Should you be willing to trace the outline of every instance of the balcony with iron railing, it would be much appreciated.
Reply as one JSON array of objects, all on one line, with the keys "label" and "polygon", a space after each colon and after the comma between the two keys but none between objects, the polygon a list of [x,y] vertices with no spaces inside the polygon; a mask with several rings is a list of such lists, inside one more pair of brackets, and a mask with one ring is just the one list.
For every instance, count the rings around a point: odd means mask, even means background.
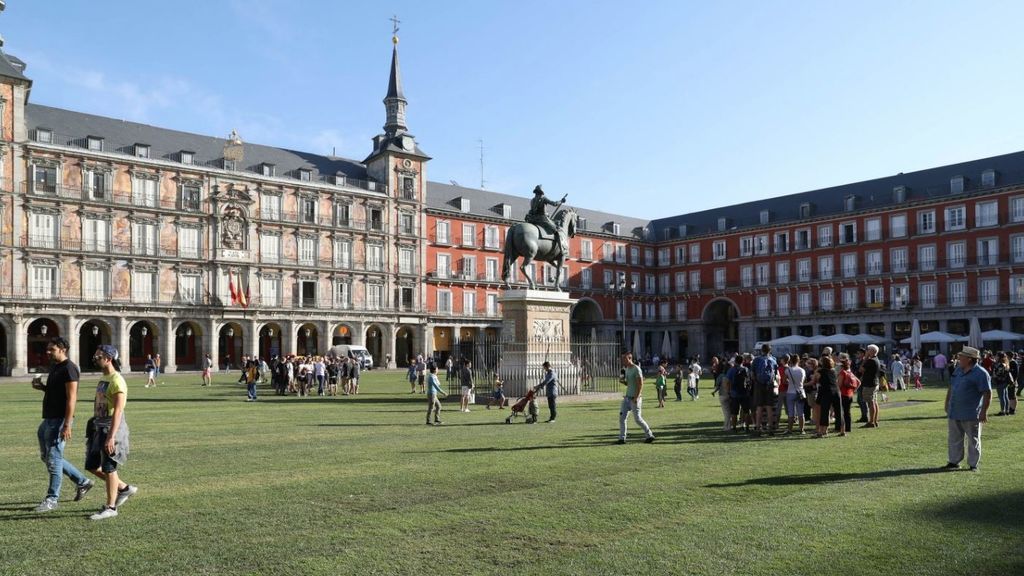
[{"label": "balcony with iron railing", "polygon": [[235,169],[226,168],[223,158],[199,161],[185,162],[181,161],[181,149],[167,150],[148,145],[148,153],[144,156],[138,155],[134,142],[112,143],[102,138],[99,150],[89,148],[89,139],[87,135],[77,136],[48,131],[48,141],[42,141],[35,130],[33,132],[34,144],[68,147],[82,150],[86,153],[96,153],[118,155],[134,161],[148,161],[171,162],[181,166],[183,171],[187,171],[191,168],[199,169],[208,168],[231,171],[254,177],[268,177],[280,181],[287,181],[289,185],[301,185],[305,183],[313,183],[338,187],[348,187],[372,192],[387,193],[387,185],[379,182],[354,178],[341,174],[311,174],[306,180],[298,170],[294,170],[295,177],[273,176],[265,176],[259,170],[260,166],[242,167]]},{"label": "balcony with iron railing", "polygon": [[193,198],[178,198],[170,199],[163,197],[141,195],[128,191],[108,189],[99,190],[91,187],[80,187],[61,184],[49,184],[31,181],[22,181],[21,186],[21,193],[35,197],[78,201],[138,208],[146,208],[165,211],[169,210],[192,213],[209,213],[209,204],[207,200],[197,200]]}]

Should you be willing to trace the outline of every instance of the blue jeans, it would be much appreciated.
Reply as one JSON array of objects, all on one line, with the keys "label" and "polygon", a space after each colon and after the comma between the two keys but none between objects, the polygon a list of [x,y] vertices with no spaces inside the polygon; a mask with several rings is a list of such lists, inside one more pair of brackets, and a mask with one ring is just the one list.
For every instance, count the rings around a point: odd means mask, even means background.
[{"label": "blue jeans", "polygon": [[995,388],[997,392],[1000,405],[1000,413],[1004,413],[1004,414],[1009,412],[1009,402],[1008,387],[1004,386],[997,385]]},{"label": "blue jeans", "polygon": [[255,381],[247,383],[247,394],[248,398],[255,400],[257,397],[256,382]]},{"label": "blue jeans", "polygon": [[324,393],[325,375],[317,375],[315,376],[318,386],[318,395],[323,395]]},{"label": "blue jeans", "polygon": [[77,486],[87,482],[87,478],[72,464],[64,459],[63,454],[65,442],[61,437],[61,431],[64,422],[63,418],[49,419],[43,419],[38,429],[37,434],[39,443],[41,460],[46,464],[49,475],[49,485],[46,498],[59,499],[62,482],[62,475],[67,475]]}]

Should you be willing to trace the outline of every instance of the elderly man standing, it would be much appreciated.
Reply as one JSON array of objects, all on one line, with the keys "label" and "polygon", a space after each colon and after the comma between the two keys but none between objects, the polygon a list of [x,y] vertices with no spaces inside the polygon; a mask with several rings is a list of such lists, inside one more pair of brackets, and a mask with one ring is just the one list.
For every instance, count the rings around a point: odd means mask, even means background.
[{"label": "elderly man standing", "polygon": [[959,469],[964,456],[964,437],[968,438],[968,464],[971,471],[976,471],[980,460],[981,452],[981,424],[987,421],[987,411],[989,407],[992,393],[990,376],[979,363],[980,353],[976,348],[965,346],[956,359],[957,365],[953,373],[945,401],[945,407],[948,418],[948,462],[944,469]]},{"label": "elderly man standing", "polygon": [[861,397],[868,410],[868,421],[862,428],[878,428],[878,414],[879,408],[876,395],[880,375],[882,371],[880,362],[877,357],[879,350],[878,346],[872,344],[867,346],[864,359],[861,368]]}]

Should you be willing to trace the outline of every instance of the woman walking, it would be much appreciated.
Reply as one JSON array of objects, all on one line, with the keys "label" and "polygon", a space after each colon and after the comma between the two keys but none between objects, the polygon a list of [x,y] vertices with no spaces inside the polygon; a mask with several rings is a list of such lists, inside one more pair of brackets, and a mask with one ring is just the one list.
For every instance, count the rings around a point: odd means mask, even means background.
[{"label": "woman walking", "polygon": [[120,480],[118,468],[126,462],[129,450],[129,432],[125,417],[127,389],[124,379],[120,373],[119,355],[117,349],[109,345],[101,345],[92,358],[103,374],[96,391],[92,432],[87,441],[86,469],[106,482],[106,503],[100,511],[90,516],[91,520],[101,520],[116,517],[119,509],[138,489]]}]

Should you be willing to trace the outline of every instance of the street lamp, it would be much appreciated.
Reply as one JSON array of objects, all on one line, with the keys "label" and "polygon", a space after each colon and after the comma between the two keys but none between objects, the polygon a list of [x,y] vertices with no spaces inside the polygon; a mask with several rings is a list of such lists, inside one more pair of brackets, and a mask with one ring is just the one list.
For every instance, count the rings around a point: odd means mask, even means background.
[{"label": "street lamp", "polygon": [[46,324],[42,324],[40,327],[40,332],[41,336],[46,336],[48,330],[48,326]]},{"label": "street lamp", "polygon": [[617,282],[609,283],[606,288],[615,295],[621,307],[622,329],[622,340],[623,350],[628,349],[626,341],[626,296],[634,292],[637,287],[636,282],[627,282],[625,273],[619,273]]},{"label": "street lamp", "polygon": [[141,330],[140,331],[141,334],[144,338],[148,333],[148,329],[146,326],[142,326]]},{"label": "street lamp", "polygon": [[311,332],[310,328],[306,327],[304,331],[304,334],[306,338],[309,338],[311,334]]},{"label": "street lamp", "polygon": [[234,336],[234,332],[233,328],[230,327],[229,326],[225,332],[225,333],[227,337],[231,338]]},{"label": "street lamp", "polygon": [[267,333],[267,336],[272,338],[274,334],[274,332],[273,328],[267,328],[266,335]]},{"label": "street lamp", "polygon": [[99,328],[97,325],[93,325],[91,331],[91,332],[94,337],[99,335]]}]

